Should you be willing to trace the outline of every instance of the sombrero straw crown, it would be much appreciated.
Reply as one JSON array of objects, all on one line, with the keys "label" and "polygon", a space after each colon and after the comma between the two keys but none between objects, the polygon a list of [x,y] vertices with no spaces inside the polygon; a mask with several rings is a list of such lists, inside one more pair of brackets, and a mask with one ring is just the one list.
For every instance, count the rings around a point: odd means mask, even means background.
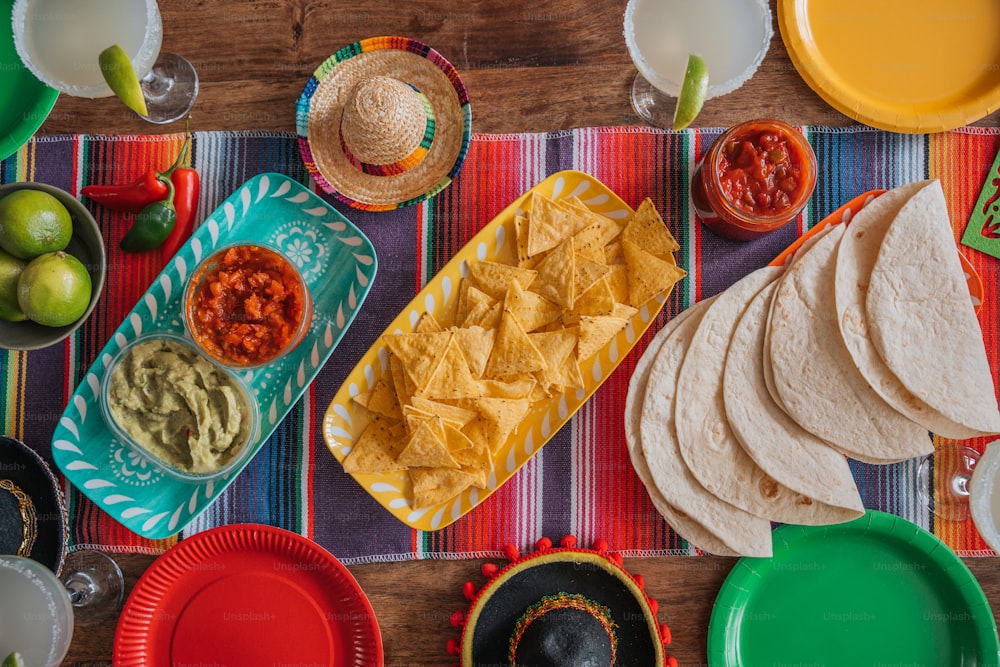
[{"label": "sombrero straw crown", "polygon": [[433,139],[433,112],[425,97],[411,85],[386,76],[376,76],[363,79],[354,86],[348,95],[341,120],[341,141],[346,152],[355,158],[352,162],[367,173],[378,173],[380,167],[387,173],[400,173],[418,164],[425,155]]}]

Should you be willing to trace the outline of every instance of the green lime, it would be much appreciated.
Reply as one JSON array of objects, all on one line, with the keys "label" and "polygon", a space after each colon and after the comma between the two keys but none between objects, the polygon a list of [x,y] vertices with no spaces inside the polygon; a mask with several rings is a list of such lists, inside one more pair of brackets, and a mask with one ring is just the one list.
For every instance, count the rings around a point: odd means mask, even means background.
[{"label": "green lime", "polygon": [[148,116],[148,111],[139,80],[129,56],[120,45],[114,44],[100,53],[99,58],[100,69],[105,80],[116,96],[127,106],[141,116]]},{"label": "green lime", "polygon": [[0,248],[18,258],[31,259],[45,253],[65,249],[71,238],[73,230],[72,219],[67,209],[56,197],[40,190],[28,189],[20,189],[0,199]]},{"label": "green lime", "polygon": [[17,302],[17,289],[19,278],[27,262],[0,250],[0,319],[11,321],[21,321],[27,318]]},{"label": "green lime", "polygon": [[703,59],[692,53],[689,57],[683,82],[676,106],[672,126],[672,130],[680,130],[688,127],[702,109],[706,96],[708,85],[709,75],[707,67]]},{"label": "green lime", "polygon": [[15,651],[5,657],[0,667],[25,667],[25,664],[21,655],[21,654]]},{"label": "green lime", "polygon": [[22,272],[18,282],[18,302],[28,319],[43,325],[57,327],[71,324],[80,318],[88,308],[92,292],[91,278],[84,265],[74,256],[62,251],[43,255],[29,262]]}]

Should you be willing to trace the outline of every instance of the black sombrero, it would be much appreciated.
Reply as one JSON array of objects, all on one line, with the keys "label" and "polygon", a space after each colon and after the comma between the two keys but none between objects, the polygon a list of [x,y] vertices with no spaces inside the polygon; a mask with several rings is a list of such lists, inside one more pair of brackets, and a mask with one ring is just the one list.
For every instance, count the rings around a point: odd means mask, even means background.
[{"label": "black sombrero", "polygon": [[58,574],[62,566],[66,548],[65,521],[65,503],[57,481],[49,466],[39,454],[20,441],[6,436],[0,436],[0,554],[19,555],[39,562]]},{"label": "black sombrero", "polygon": [[611,667],[615,666],[648,667],[676,666],[675,659],[665,656],[664,647],[670,640],[669,629],[656,621],[657,603],[645,595],[641,578],[635,578],[622,568],[620,556],[609,553],[606,542],[598,541],[592,549],[576,548],[574,537],[569,536],[555,549],[547,538],[538,541],[535,553],[523,555],[510,546],[505,554],[511,562],[502,568],[490,563],[482,568],[489,580],[477,593],[472,582],[466,583],[465,595],[472,601],[467,611],[452,620],[463,627],[461,640],[449,642],[449,652],[461,655],[461,667]]}]

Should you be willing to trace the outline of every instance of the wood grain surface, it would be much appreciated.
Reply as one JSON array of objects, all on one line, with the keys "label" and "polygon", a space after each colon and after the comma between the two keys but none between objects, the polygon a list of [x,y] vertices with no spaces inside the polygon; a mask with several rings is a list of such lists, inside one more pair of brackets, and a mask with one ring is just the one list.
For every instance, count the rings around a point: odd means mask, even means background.
[{"label": "wood grain surface", "polygon": [[[408,2],[372,0],[160,0],[165,32],[163,49],[188,56],[200,73],[201,91],[191,117],[192,130],[259,130],[294,131],[294,104],[311,72],[338,48],[360,39],[380,35],[404,35],[432,45],[457,67],[471,95],[474,131],[485,133],[546,131],[588,126],[640,124],[629,105],[628,92],[635,72],[621,35],[625,0],[412,0]],[[446,640],[459,634],[449,623],[451,613],[467,606],[461,587],[467,579],[482,584],[479,560],[364,565],[350,568],[371,600],[383,634],[387,667],[443,667],[457,662],[445,651]],[[713,601],[735,559],[674,557],[626,560],[626,567],[646,579],[648,592],[661,602],[659,619],[671,627],[674,639],[670,651],[684,667],[706,665],[706,635]],[[724,127],[752,117],[776,117],[795,124],[845,125],[853,122],[827,105],[800,79],[783,46],[775,20],[775,35],[763,66],[743,88],[729,95],[708,101],[694,126]],[[183,131],[183,123],[155,127],[143,122],[112,98],[88,100],[62,96],[40,132],[114,134]],[[66,665],[110,665],[115,621],[78,627]],[[996,610],[1000,608],[1000,558],[966,559]],[[131,588],[153,556],[117,554]],[[997,125],[999,111],[976,124]]]}]

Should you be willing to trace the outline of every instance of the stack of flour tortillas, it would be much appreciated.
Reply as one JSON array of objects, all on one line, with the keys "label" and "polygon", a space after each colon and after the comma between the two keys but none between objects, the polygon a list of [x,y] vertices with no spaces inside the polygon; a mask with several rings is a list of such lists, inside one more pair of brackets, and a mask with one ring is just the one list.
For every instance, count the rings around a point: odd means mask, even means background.
[{"label": "stack of flour tortillas", "polygon": [[722,293],[677,315],[658,333],[640,359],[630,382],[625,423],[630,456],[654,503],[674,530],[698,547],[719,555],[771,555],[771,521],[809,525],[840,523],[860,516],[865,511],[846,457],[872,463],[889,463],[929,454],[934,447],[929,431],[955,439],[1000,432],[1000,412],[980,329],[957,252],[940,182],[927,180],[887,192],[862,209],[848,225],[834,225],[804,244],[785,267],[764,267],[744,277]]}]

